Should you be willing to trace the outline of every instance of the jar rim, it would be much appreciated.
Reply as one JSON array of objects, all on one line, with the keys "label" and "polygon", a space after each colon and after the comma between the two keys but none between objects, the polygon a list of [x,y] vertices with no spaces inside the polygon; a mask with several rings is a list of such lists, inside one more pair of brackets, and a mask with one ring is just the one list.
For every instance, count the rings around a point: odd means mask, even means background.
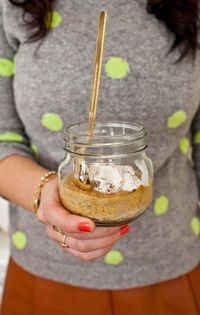
[{"label": "jar rim", "polygon": [[[145,128],[141,124],[124,121],[109,121],[103,122],[97,121],[94,126],[94,128],[92,137],[93,141],[96,138],[105,139],[105,140],[109,138],[110,140],[111,135],[102,131],[99,134],[98,129],[98,128],[102,127],[107,128],[105,127],[114,128],[122,128],[123,132],[124,133],[118,134],[114,134],[112,135],[112,139],[118,139],[131,141],[138,140],[145,136],[146,132]],[[65,136],[64,140],[74,139],[78,140],[79,137],[85,137],[81,139],[83,141],[78,141],[79,144],[88,144],[87,131],[88,133],[88,123],[84,122],[80,123],[78,123],[70,125],[65,129]],[[125,133],[124,130],[129,130],[129,134]]]},{"label": "jar rim", "polygon": [[74,154],[92,156],[108,156],[114,154],[115,156],[119,156],[136,152],[143,150],[147,147],[146,142],[146,131],[144,127],[140,124],[136,123],[125,122],[119,121],[111,121],[103,122],[97,121],[95,124],[93,133],[91,138],[88,135],[88,123],[82,123],[74,124],[66,128],[64,140],[65,140],[65,150]]}]

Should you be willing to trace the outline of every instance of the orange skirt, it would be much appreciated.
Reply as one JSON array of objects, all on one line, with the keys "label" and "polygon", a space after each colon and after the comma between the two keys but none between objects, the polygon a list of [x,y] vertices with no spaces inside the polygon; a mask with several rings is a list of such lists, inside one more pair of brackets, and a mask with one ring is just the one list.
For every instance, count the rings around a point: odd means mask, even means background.
[{"label": "orange skirt", "polygon": [[100,290],[86,289],[63,284],[41,278],[31,274],[25,271],[11,259],[9,265],[4,290],[1,311],[1,315],[124,315],[200,315],[200,265],[191,272],[178,278],[157,284],[144,287],[124,290]]}]

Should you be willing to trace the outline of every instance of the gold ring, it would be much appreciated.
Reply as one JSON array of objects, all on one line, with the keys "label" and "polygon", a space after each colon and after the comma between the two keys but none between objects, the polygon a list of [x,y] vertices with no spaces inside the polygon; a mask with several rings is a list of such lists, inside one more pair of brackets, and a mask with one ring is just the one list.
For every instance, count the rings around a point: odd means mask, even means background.
[{"label": "gold ring", "polygon": [[67,237],[71,237],[70,236],[69,234],[64,234],[63,238],[62,243],[59,244],[64,248],[69,248],[69,245],[65,243]]},{"label": "gold ring", "polygon": [[65,235],[64,231],[60,228],[54,225],[52,226],[54,227],[52,227],[55,232],[62,235]]}]

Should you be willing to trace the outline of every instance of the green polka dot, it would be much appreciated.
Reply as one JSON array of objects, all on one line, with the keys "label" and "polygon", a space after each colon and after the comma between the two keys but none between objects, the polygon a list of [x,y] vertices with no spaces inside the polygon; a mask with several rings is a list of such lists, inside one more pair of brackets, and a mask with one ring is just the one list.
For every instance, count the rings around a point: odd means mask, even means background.
[{"label": "green polka dot", "polygon": [[182,138],[182,139],[179,144],[179,148],[182,153],[186,155],[188,153],[190,145],[190,142],[188,138]]},{"label": "green polka dot", "polygon": [[9,77],[13,75],[14,73],[14,62],[11,60],[4,58],[0,58],[0,76],[5,77]]},{"label": "green polka dot", "polygon": [[42,118],[42,125],[46,128],[52,131],[60,131],[63,127],[63,121],[59,115],[55,113],[52,113],[48,112],[50,113],[45,113]]},{"label": "green polka dot", "polygon": [[127,61],[127,60],[124,59],[120,57],[110,57],[105,66],[105,70],[108,77],[112,79],[122,79],[126,77],[130,71],[129,65]]},{"label": "green polka dot", "polygon": [[198,132],[195,132],[194,137],[194,143],[196,144],[200,144],[200,131],[196,131]]},{"label": "green polka dot", "polygon": [[168,209],[169,205],[169,199],[165,196],[163,195],[159,197],[155,200],[154,207],[154,211],[156,215],[162,215],[166,213]]},{"label": "green polka dot", "polygon": [[31,148],[32,153],[37,160],[39,159],[39,151],[36,145],[34,143],[33,145],[32,143]]},{"label": "green polka dot", "polygon": [[0,136],[0,141],[13,142],[21,142],[23,141],[23,137],[21,135],[14,132],[4,132],[6,133],[1,133]]},{"label": "green polka dot", "polygon": [[199,234],[200,236],[200,221],[197,217],[193,217],[191,221],[191,228],[194,234],[198,236]]},{"label": "green polka dot", "polygon": [[180,110],[175,112],[168,118],[167,125],[167,127],[171,129],[172,128],[176,128],[183,124],[187,119],[187,113],[184,111]]},{"label": "green polka dot", "polygon": [[124,258],[121,253],[120,251],[116,250],[112,250],[110,251],[105,255],[104,259],[105,263],[109,264],[110,265],[117,265],[121,263],[124,259]]},{"label": "green polka dot", "polygon": [[12,241],[14,245],[18,250],[22,250],[25,249],[25,248],[27,244],[27,237],[25,233],[21,231],[16,231],[12,236]]},{"label": "green polka dot", "polygon": [[62,22],[62,18],[59,12],[54,10],[54,11],[48,13],[46,19],[45,18],[45,23],[47,28],[54,28],[58,27],[61,23]]}]

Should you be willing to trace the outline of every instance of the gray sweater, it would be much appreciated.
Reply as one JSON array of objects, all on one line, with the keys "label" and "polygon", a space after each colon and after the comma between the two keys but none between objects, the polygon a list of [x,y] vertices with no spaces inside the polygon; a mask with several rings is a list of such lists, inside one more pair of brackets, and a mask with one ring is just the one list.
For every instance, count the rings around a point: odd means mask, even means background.
[{"label": "gray sweater", "polygon": [[56,243],[49,239],[43,225],[39,223],[31,212],[10,203],[10,220],[11,252],[13,259],[25,269],[41,277],[79,286],[102,289],[106,288],[115,289],[136,287],[159,282],[179,276],[192,270],[200,260],[200,223],[198,211],[198,201],[200,178],[200,52],[193,61],[189,56],[180,63],[173,64],[179,55],[178,51],[167,54],[173,38],[164,25],[152,16],[147,14],[144,0],[86,0],[56,1],[53,21],[50,32],[42,43],[25,43],[28,33],[23,25],[21,9],[11,5],[8,0],[0,0],[0,159],[15,154],[29,157],[51,170],[56,170],[65,153],[63,149],[63,138],[65,126],[82,121],[87,121],[98,16],[101,9],[106,9],[109,15],[106,39],[99,105],[97,116],[99,120],[127,120],[133,122],[139,122],[147,128],[149,146],[148,153],[153,161],[155,171],[154,190],[154,199],[149,210],[131,225],[131,231],[119,241],[108,255],[94,262],[84,262],[63,251]]}]

